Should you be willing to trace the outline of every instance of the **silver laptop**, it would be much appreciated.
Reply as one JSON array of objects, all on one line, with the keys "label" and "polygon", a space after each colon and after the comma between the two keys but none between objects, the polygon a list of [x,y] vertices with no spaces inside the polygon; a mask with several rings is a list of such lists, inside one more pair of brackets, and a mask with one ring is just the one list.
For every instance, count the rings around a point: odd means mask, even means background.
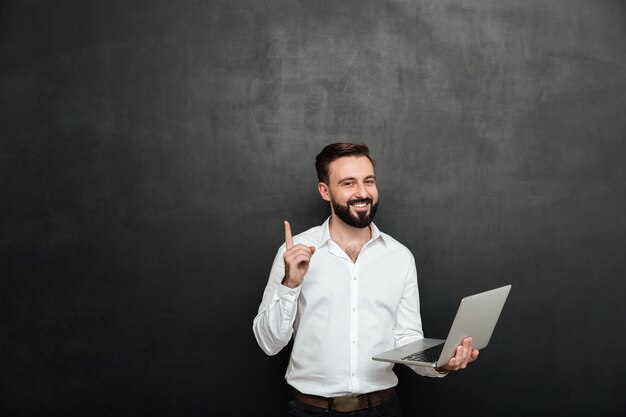
[{"label": "silver laptop", "polygon": [[512,285],[507,285],[502,287],[463,298],[460,305],[446,340],[438,339],[423,339],[388,351],[374,356],[374,360],[430,367],[438,367],[446,365],[455,353],[455,348],[461,344],[464,338],[471,336],[474,348],[480,350],[487,346]]}]

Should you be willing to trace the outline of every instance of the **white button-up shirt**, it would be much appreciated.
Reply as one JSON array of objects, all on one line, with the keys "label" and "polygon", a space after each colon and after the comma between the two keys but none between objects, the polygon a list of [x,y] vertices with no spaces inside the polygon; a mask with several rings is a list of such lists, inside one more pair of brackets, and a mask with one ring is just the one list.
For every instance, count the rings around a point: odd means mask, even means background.
[{"label": "white button-up shirt", "polygon": [[[392,369],[394,364],[371,360],[374,355],[423,338],[419,305],[419,296],[414,258],[407,248],[388,235],[381,232],[371,223],[371,238],[363,247],[355,263],[330,237],[328,221],[294,237],[294,243],[317,247],[301,286],[292,289],[280,284],[284,276],[284,243],[276,255],[258,313],[253,322],[253,329],[257,342],[266,354],[274,355],[287,345],[293,334],[294,343],[286,375],[286,382],[303,393],[332,397],[366,393],[395,386],[398,380]],[[434,369],[425,367],[410,367],[417,373],[429,376],[440,376]]]}]

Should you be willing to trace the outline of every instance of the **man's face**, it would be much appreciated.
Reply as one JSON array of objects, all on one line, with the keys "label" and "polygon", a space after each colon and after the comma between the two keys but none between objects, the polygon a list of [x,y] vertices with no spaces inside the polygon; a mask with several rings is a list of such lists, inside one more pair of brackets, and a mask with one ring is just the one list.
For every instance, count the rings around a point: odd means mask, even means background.
[{"label": "man's face", "polygon": [[350,156],[337,159],[329,164],[329,184],[319,183],[318,188],[323,198],[331,203],[332,212],[345,223],[351,226],[359,228],[367,227],[373,219],[378,205],[378,193],[373,165],[366,156]]}]

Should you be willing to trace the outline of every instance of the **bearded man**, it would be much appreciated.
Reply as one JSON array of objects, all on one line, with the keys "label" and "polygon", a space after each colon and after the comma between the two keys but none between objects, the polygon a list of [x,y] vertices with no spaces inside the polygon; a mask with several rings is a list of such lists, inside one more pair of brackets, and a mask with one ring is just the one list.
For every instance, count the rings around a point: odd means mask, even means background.
[{"label": "bearded man", "polygon": [[[321,225],[293,237],[289,222],[284,222],[285,244],[281,246],[273,263],[258,313],[253,322],[253,330],[258,344],[267,355],[276,355],[293,337],[293,347],[285,378],[291,389],[291,398],[288,404],[287,416],[401,416],[399,401],[394,389],[398,381],[391,363],[375,361],[370,358],[376,354],[423,338],[415,261],[409,250],[390,236],[380,231],[372,221],[376,213],[379,199],[373,160],[366,145],[335,143],[325,147],[316,157],[319,195],[330,205],[330,217]],[[466,338],[445,367],[439,368],[411,367],[416,373],[437,378],[465,367],[479,355],[472,345],[471,338]]]}]

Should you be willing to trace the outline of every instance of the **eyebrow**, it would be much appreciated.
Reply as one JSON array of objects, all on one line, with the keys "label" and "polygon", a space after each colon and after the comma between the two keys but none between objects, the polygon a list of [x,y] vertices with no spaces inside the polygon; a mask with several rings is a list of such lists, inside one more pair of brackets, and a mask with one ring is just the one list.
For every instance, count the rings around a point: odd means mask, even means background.
[{"label": "eyebrow", "polygon": [[[347,178],[343,178],[338,181],[338,184],[340,184],[347,181],[355,181],[358,179],[354,177],[345,177]],[[376,179],[376,176],[372,174],[365,177],[364,180],[372,179]]]}]

